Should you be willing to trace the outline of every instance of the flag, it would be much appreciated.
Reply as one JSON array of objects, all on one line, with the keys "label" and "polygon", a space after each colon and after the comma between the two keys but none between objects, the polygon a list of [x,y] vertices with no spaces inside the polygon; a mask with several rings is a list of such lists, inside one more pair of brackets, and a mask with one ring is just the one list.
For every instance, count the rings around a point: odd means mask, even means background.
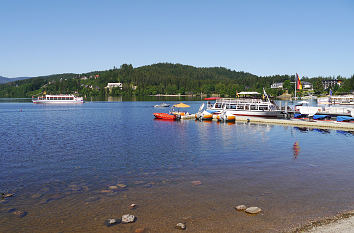
[{"label": "flag", "polygon": [[330,89],[329,95],[332,96],[332,90]]},{"label": "flag", "polygon": [[299,77],[297,73],[296,74],[297,82],[296,80],[297,84],[297,88],[298,90],[302,90],[302,85]]}]

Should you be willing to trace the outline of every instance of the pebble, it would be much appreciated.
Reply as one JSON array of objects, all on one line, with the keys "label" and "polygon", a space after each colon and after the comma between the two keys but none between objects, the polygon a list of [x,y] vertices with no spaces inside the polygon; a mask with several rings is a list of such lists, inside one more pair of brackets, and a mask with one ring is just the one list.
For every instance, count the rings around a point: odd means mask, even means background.
[{"label": "pebble", "polygon": [[118,189],[118,186],[112,185],[113,186],[109,186],[110,191],[111,190],[115,190]]},{"label": "pebble", "polygon": [[246,209],[245,212],[251,214],[257,214],[261,212],[262,211],[261,208],[257,207],[250,207]]},{"label": "pebble", "polygon": [[186,225],[182,223],[177,223],[175,227],[177,229],[181,230],[185,230],[186,229]]},{"label": "pebble", "polygon": [[122,188],[126,188],[128,186],[124,184],[117,184],[118,187]]},{"label": "pebble", "polygon": [[132,203],[129,207],[130,209],[134,209],[138,206],[137,205],[133,203],[133,205]]},{"label": "pebble", "polygon": [[16,210],[12,212],[13,214],[20,218],[24,217],[28,214],[26,213],[28,212],[20,210]]},{"label": "pebble", "polygon": [[126,214],[124,215],[123,215],[121,219],[122,221],[122,223],[131,223],[135,221],[136,217],[134,215]]},{"label": "pebble", "polygon": [[203,184],[202,183],[202,182],[198,180],[199,181],[194,181],[190,182],[193,183],[191,184],[195,186]]},{"label": "pebble", "polygon": [[234,208],[239,211],[243,211],[247,209],[248,208],[244,205],[239,205]]},{"label": "pebble", "polygon": [[108,219],[106,220],[105,220],[104,224],[109,227],[110,226],[117,224],[121,221],[120,220],[114,219]]}]

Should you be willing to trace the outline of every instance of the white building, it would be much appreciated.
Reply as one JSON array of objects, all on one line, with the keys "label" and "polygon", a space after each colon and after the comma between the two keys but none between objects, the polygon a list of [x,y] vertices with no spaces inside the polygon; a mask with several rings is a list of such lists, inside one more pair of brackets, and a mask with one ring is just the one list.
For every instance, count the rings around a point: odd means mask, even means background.
[{"label": "white building", "polygon": [[275,89],[276,88],[282,89],[283,87],[283,83],[282,82],[280,83],[273,83],[271,86],[271,88]]},{"label": "white building", "polygon": [[313,89],[313,87],[312,83],[303,81],[302,83],[301,81],[303,89]]},{"label": "white building", "polygon": [[123,85],[122,83],[108,83],[106,87],[107,88],[112,89],[113,88],[117,88],[117,87],[121,89],[122,89]]}]

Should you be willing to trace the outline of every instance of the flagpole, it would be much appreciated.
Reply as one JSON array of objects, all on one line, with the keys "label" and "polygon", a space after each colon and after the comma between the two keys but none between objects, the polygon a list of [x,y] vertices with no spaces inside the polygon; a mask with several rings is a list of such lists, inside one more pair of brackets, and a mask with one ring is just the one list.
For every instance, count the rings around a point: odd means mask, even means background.
[{"label": "flagpole", "polygon": [[295,75],[295,97],[294,97],[296,101],[296,97],[297,83],[297,75]]}]

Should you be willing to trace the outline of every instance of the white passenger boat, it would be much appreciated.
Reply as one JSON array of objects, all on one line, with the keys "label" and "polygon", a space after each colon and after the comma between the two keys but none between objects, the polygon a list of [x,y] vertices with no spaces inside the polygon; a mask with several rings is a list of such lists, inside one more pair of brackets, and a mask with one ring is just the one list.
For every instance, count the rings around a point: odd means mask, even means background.
[{"label": "white passenger boat", "polygon": [[32,99],[33,103],[38,104],[70,104],[83,103],[83,97],[78,97],[74,95],[68,95],[61,94],[57,95],[46,95],[40,96],[36,98],[32,97]]},{"label": "white passenger boat", "polygon": [[354,105],[354,95],[344,95],[340,96],[331,96],[321,97],[317,99],[317,103],[320,105]]},{"label": "white passenger boat", "polygon": [[277,117],[281,116],[282,112],[280,108],[272,101],[269,99],[268,95],[264,92],[263,99],[260,93],[256,92],[241,92],[237,95],[241,96],[237,98],[222,98],[216,99],[215,103],[208,102],[207,107],[207,111],[213,114],[218,115],[224,110],[236,116],[245,116],[268,117]]}]

